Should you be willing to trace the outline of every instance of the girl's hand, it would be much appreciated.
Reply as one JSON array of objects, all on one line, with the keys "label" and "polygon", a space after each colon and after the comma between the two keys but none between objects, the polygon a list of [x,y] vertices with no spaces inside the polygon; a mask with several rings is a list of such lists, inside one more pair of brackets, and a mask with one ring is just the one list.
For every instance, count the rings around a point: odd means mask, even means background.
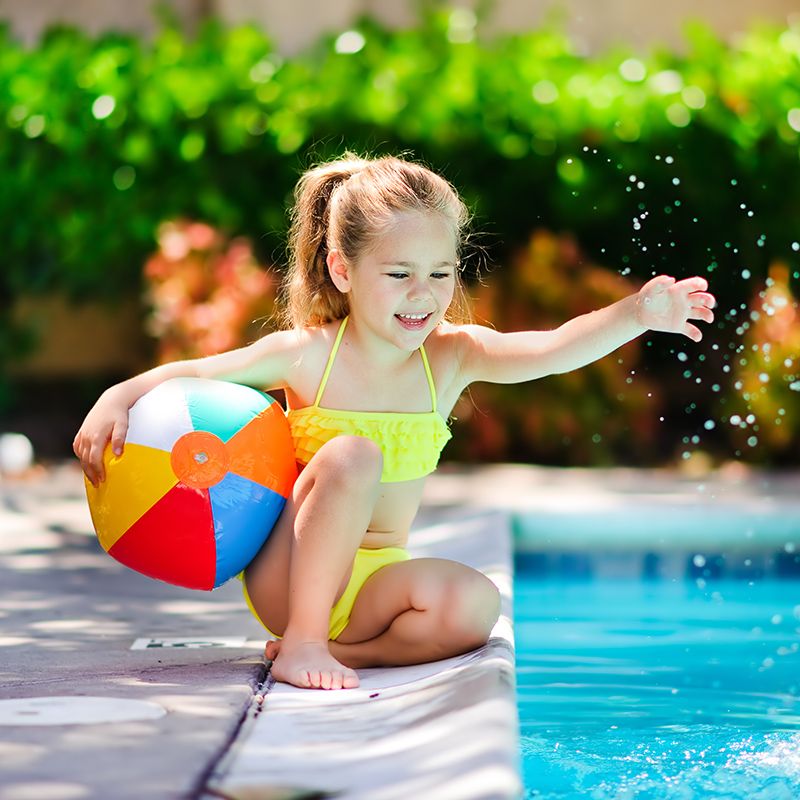
[{"label": "girl's hand", "polygon": [[636,305],[636,319],[641,325],[655,331],[683,334],[698,343],[702,338],[702,331],[688,320],[700,320],[711,323],[714,319],[712,308],[717,304],[714,296],[706,291],[708,287],[707,281],[701,277],[694,277],[675,282],[675,278],[661,275],[654,278],[645,284],[638,293]]},{"label": "girl's hand", "polygon": [[129,402],[113,386],[101,396],[87,415],[73,442],[73,451],[80,460],[82,468],[90,482],[96,487],[105,479],[103,459],[104,452],[110,440],[114,454],[121,456],[128,427]]}]

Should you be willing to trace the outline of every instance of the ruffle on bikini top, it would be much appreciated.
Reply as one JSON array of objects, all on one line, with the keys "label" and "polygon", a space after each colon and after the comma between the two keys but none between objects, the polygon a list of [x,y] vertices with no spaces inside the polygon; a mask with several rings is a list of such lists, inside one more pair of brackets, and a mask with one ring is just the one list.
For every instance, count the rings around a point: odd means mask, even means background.
[{"label": "ruffle on bikini top", "polygon": [[311,406],[288,411],[287,415],[294,443],[296,460],[306,465],[322,445],[339,435],[354,435],[369,438],[381,447],[384,459],[381,482],[397,482],[417,479],[433,472],[438,463],[442,449],[452,435],[447,424],[438,412],[405,413],[348,411]]}]

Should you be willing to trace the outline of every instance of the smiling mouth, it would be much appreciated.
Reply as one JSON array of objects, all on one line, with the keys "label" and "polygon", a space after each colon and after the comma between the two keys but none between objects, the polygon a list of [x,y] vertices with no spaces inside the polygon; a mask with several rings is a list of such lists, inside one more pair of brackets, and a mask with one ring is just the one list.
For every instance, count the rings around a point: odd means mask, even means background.
[{"label": "smiling mouth", "polygon": [[395,316],[403,326],[409,329],[417,329],[423,327],[432,315],[430,312],[425,314],[396,314]]}]

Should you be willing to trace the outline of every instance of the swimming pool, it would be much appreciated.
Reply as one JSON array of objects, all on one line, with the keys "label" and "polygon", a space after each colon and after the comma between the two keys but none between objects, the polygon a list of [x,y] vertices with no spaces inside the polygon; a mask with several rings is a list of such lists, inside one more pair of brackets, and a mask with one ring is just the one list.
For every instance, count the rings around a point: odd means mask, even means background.
[{"label": "swimming pool", "polygon": [[800,580],[759,569],[737,578],[690,554],[683,554],[684,574],[649,578],[647,556],[638,577],[598,577],[584,556],[519,554],[516,560],[514,614],[523,775],[527,797],[542,800],[589,798],[596,800],[687,800],[713,798],[760,800],[794,800],[800,793]]}]

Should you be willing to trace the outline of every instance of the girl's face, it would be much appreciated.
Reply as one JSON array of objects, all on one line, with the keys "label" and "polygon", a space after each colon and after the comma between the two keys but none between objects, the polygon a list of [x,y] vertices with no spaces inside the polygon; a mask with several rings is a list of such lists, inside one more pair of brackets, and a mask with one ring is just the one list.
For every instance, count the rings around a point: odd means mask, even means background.
[{"label": "girl's face", "polygon": [[395,222],[352,267],[345,266],[337,253],[330,272],[339,290],[349,293],[350,313],[354,320],[403,349],[415,350],[443,318],[453,298],[457,265],[456,245],[452,228],[445,219],[434,213],[404,212],[395,214]]}]

